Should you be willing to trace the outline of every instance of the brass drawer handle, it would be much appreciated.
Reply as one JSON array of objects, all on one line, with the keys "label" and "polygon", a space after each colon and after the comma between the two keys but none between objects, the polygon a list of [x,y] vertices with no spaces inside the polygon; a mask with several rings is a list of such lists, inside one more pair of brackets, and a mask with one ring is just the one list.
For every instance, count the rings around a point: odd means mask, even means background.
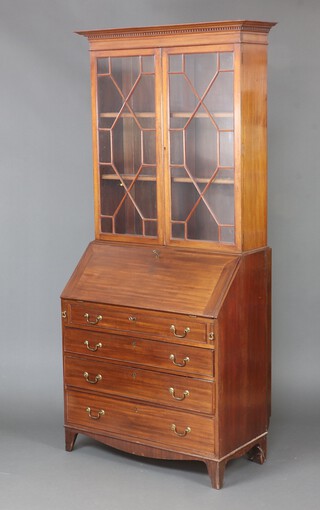
[{"label": "brass drawer handle", "polygon": [[185,428],[184,432],[178,432],[175,424],[173,424],[171,425],[171,429],[177,436],[181,437],[185,437],[187,434],[191,433],[191,428],[189,426]]},{"label": "brass drawer handle", "polygon": [[94,347],[90,347],[89,342],[87,339],[85,342],[84,340],[84,345],[86,345],[87,349],[90,351],[95,352],[100,348],[102,348],[102,344],[101,342],[97,343]]},{"label": "brass drawer handle", "polygon": [[189,327],[187,327],[184,329],[184,333],[181,335],[180,335],[176,333],[176,329],[175,325],[172,324],[170,327],[170,331],[172,331],[175,337],[178,338],[185,338],[187,334],[191,331]]},{"label": "brass drawer handle", "polygon": [[84,316],[86,319],[87,323],[91,325],[95,325],[99,323],[102,319],[102,316],[100,315],[96,316],[96,319],[94,321],[90,321],[89,317],[90,317],[88,313],[85,313]]},{"label": "brass drawer handle", "polygon": [[174,353],[169,356],[169,358],[173,363],[175,366],[182,367],[186,366],[186,365],[190,360],[189,356],[184,358],[182,363],[177,363],[176,360]]},{"label": "brass drawer handle", "polygon": [[134,322],[137,320],[135,316],[129,316],[128,319],[129,321]]},{"label": "brass drawer handle", "polygon": [[93,380],[91,379],[89,379],[89,374],[88,372],[84,372],[83,375],[86,381],[91,384],[97,384],[100,380],[101,382],[102,378],[101,374],[97,374]]},{"label": "brass drawer handle", "polygon": [[96,420],[100,420],[98,419],[102,418],[100,417],[105,415],[105,411],[102,409],[99,410],[96,416],[91,414],[91,408],[87,406],[86,411],[91,419]]},{"label": "brass drawer handle", "polygon": [[173,398],[174,399],[178,401],[182,401],[190,395],[190,392],[187,390],[184,391],[182,397],[177,397],[175,394],[175,389],[171,387],[170,389],[169,387],[169,392]]}]

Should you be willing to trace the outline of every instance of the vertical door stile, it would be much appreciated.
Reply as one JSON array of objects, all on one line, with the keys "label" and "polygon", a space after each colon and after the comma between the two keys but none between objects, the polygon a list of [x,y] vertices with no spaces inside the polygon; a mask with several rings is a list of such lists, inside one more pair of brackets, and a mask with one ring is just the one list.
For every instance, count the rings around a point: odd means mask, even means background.
[{"label": "vertical door stile", "polygon": [[234,161],[235,168],[234,179],[235,206],[234,210],[235,222],[235,245],[241,252],[242,246],[242,207],[241,200],[242,178],[242,141],[241,118],[242,101],[241,100],[241,69],[242,53],[240,44],[235,44],[234,47]]},{"label": "vertical door stile", "polygon": [[162,154],[163,176],[163,181],[164,185],[162,198],[164,205],[163,223],[164,233],[164,244],[168,244],[170,237],[171,200],[170,179],[169,154],[170,154],[169,141],[169,99],[168,76],[168,55],[167,51],[163,50],[161,52],[161,61],[162,101],[161,100],[162,109],[161,113],[162,141],[161,150]]},{"label": "vertical door stile", "polygon": [[100,226],[100,178],[99,159],[98,154],[99,154],[98,141],[98,117],[97,94],[97,57],[93,51],[90,55],[91,84],[91,98],[92,120],[92,138],[93,156],[94,200],[95,212],[94,216],[95,226],[95,238],[99,239],[101,231]]},{"label": "vertical door stile", "polygon": [[162,73],[162,52],[161,48],[155,49],[155,88],[156,86],[155,94],[156,102],[155,106],[156,128],[156,136],[157,138],[156,143],[157,165],[157,201],[158,223],[158,240],[159,244],[165,244],[165,227],[164,223],[165,213],[165,205],[163,200],[164,192],[165,170],[164,138],[164,121],[163,117],[164,101],[164,97]]}]

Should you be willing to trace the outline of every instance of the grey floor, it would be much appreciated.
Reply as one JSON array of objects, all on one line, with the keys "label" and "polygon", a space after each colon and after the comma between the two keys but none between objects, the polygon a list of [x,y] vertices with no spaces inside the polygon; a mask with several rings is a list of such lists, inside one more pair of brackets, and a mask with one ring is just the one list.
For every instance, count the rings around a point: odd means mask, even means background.
[{"label": "grey floor", "polygon": [[0,431],[0,510],[88,510],[99,509],[118,510],[123,509],[156,510],[164,509],[186,510],[199,508],[203,510],[216,508],[220,510],[261,509],[320,510],[320,435],[319,422],[300,418],[273,416],[269,439],[268,461],[262,466],[251,463],[244,459],[233,460],[228,464],[225,475],[225,487],[219,491],[212,490],[204,464],[194,462],[160,461],[137,458],[111,449],[83,436],[79,436],[73,453],[64,452],[63,418],[60,402],[53,402],[24,403],[9,410],[7,417],[2,412]]}]

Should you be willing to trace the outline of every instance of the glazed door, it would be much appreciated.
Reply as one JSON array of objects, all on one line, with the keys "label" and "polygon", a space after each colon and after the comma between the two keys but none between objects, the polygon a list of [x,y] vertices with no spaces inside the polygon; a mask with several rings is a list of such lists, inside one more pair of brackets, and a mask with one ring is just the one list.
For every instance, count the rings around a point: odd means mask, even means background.
[{"label": "glazed door", "polygon": [[145,50],[138,53],[118,52],[100,53],[92,57],[93,89],[93,107],[95,170],[96,237],[101,239],[112,238],[113,240],[154,242],[163,243],[162,226],[158,219],[162,217],[162,178],[160,164],[162,157],[160,120],[160,87],[159,56],[157,52]]},{"label": "glazed door", "polygon": [[166,195],[170,206],[166,224],[166,230],[169,244],[203,246],[207,243],[213,243],[231,247],[235,242],[235,190],[234,125],[234,61],[233,46],[207,49],[191,48],[177,48],[167,50],[164,55],[164,88],[167,101],[165,112],[165,144],[168,148],[167,163]]}]

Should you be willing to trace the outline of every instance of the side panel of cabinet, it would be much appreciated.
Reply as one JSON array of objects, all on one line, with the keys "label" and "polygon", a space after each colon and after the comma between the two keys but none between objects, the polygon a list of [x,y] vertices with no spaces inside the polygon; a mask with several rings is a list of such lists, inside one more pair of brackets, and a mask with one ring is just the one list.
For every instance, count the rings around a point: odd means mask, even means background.
[{"label": "side panel of cabinet", "polygon": [[267,432],[270,409],[270,357],[271,353],[270,340],[270,269],[271,249],[267,249],[243,256],[240,266],[219,314],[216,347],[217,415],[217,425],[219,457],[226,455],[259,436]]},{"label": "side panel of cabinet", "polygon": [[239,65],[239,83],[240,89],[238,93],[241,106],[241,124],[239,121],[237,162],[241,175],[241,228],[242,232],[241,251],[247,251],[267,246],[267,45],[244,44],[236,49]]}]

